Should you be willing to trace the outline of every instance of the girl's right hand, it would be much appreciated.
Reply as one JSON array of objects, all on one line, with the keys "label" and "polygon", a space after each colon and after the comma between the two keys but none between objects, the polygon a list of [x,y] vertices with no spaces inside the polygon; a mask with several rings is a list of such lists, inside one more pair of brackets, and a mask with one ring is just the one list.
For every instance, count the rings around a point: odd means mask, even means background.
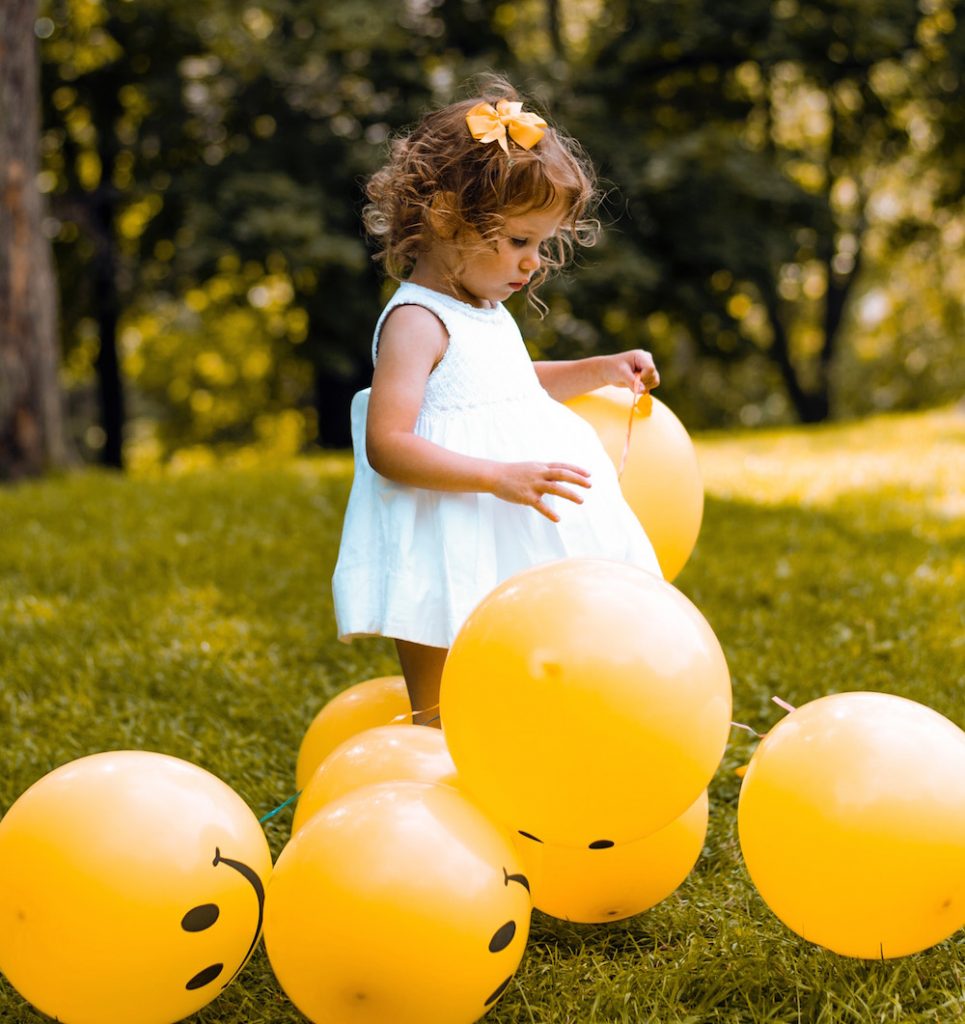
[{"label": "girl's right hand", "polygon": [[569,500],[577,504],[583,504],[583,497],[563,484],[569,484],[584,488],[590,488],[590,472],[578,466],[561,463],[523,462],[500,464],[496,473],[492,493],[500,499],[514,503],[530,506],[554,523],[559,522],[560,517],[543,502],[544,495],[550,494]]}]

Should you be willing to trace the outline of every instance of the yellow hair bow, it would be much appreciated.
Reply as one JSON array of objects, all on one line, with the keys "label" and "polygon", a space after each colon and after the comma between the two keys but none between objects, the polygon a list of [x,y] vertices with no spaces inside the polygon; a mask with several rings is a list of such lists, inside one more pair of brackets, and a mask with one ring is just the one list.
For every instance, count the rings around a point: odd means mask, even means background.
[{"label": "yellow hair bow", "polygon": [[482,102],[473,107],[466,116],[467,124],[472,135],[477,141],[487,144],[496,141],[508,155],[507,133],[518,145],[529,151],[543,136],[547,122],[532,112],[522,112],[522,103],[500,99],[494,107],[488,103]]}]

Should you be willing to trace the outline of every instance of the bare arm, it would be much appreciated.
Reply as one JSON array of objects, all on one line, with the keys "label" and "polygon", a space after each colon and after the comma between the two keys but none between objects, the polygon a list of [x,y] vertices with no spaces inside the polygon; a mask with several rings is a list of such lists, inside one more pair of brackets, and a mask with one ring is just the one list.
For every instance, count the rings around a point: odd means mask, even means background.
[{"label": "bare arm", "polygon": [[429,375],[445,353],[449,338],[442,323],[430,312],[419,306],[400,306],[389,315],[383,326],[369,404],[366,437],[368,460],[374,471],[398,483],[441,491],[490,493],[510,502],[529,505],[554,522],[560,518],[541,502],[544,494],[554,494],[579,503],[583,499],[562,484],[589,486],[587,471],[564,463],[506,463],[473,457],[451,451],[413,433]]},{"label": "bare arm", "polygon": [[659,385],[659,378],[651,354],[640,349],[636,349],[609,355],[592,357],[576,360],[535,362],[534,367],[541,385],[555,399],[561,402],[606,385],[626,386],[633,389],[638,373],[642,389],[648,391]]}]

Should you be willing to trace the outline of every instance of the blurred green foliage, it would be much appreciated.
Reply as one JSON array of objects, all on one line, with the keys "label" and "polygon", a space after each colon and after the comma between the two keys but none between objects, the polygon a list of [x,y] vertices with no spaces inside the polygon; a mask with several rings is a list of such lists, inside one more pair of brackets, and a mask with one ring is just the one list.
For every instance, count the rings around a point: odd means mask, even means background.
[{"label": "blurred green foliage", "polygon": [[664,397],[690,427],[810,421],[933,404],[961,393],[965,231],[963,194],[965,17],[961,0],[628,0],[432,0],[394,4],[376,0],[138,0],[43,0],[37,26],[44,62],[43,173],[62,291],[65,373],[78,438],[93,456],[105,442],[93,405],[104,349],[118,345],[129,396],[128,458],[144,464],[186,447],[291,449],[312,441],[346,445],[350,394],[368,383],[370,331],[385,296],[361,232],[362,181],[385,157],[386,140],[430,107],[463,95],[471,75],[491,67],[507,72],[533,103],[585,144],[607,187],[605,239],[544,292],[551,310],[542,322],[516,304],[533,355],[567,358],[637,344],[654,350],[662,371]]}]

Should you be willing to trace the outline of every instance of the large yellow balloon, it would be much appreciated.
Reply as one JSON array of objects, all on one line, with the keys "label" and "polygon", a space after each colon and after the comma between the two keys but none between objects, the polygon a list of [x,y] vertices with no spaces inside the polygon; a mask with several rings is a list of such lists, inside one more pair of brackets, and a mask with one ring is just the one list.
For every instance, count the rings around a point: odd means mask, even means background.
[{"label": "large yellow balloon", "polygon": [[441,730],[415,725],[393,725],[368,729],[345,741],[330,754],[317,769],[300,795],[292,823],[293,834],[322,807],[346,793],[369,784],[404,780],[455,784],[456,772]]},{"label": "large yellow balloon", "polygon": [[531,885],[534,907],[559,919],[585,923],[613,922],[644,912],[671,895],[690,874],[702,850],[708,823],[708,798],[706,790],[683,815],[653,834],[641,840],[600,849],[579,849],[553,846],[517,835],[515,843]]},{"label": "large yellow balloon", "polygon": [[[673,580],[684,566],[695,547],[701,525],[704,499],[703,486],[694,447],[684,426],[667,406],[649,394],[637,398],[629,447],[620,483],[625,498],[648,534],[666,580]],[[623,456],[634,397],[631,389],[608,386],[569,400],[566,404],[594,427],[614,465],[619,469]]]},{"label": "large yellow balloon", "polygon": [[520,962],[528,935],[531,907],[528,885],[510,839],[457,791],[447,786],[416,782],[381,783],[357,789],[322,808],[296,834],[280,855],[266,896],[265,943],[270,962],[281,986],[299,1009],[315,1024],[469,1024],[482,1016],[504,991]]},{"label": "large yellow balloon", "polygon": [[932,709],[903,698],[880,693],[852,692],[824,697],[797,709],[768,733],[752,757],[742,784],[738,817],[740,843],[749,874],[766,903],[787,926],[804,938],[846,956],[879,959],[897,957],[922,950],[951,935],[965,924],[965,732]]},{"label": "large yellow balloon", "polygon": [[296,789],[302,790],[323,760],[342,742],[365,729],[393,723],[411,723],[411,705],[403,676],[389,676],[371,679],[352,685],[335,696],[318,713],[310,725],[301,743],[296,764]]},{"label": "large yellow balloon", "polygon": [[441,687],[441,713],[445,735],[463,788],[498,821],[550,844],[586,847],[598,841],[626,842],[649,835],[682,814],[708,785],[722,757],[730,727],[731,687],[724,654],[710,626],[692,603],[672,585],[641,568],[612,561],[577,558],[539,565],[505,580],[476,607],[458,633],[445,663]]},{"label": "large yellow balloon", "polygon": [[68,1024],[171,1024],[188,1016],[215,998],[239,972],[258,941],[271,859],[264,833],[250,809],[226,784],[199,767],[179,759],[145,751],[115,751],[92,755],[61,766],[35,783],[14,803],[0,824],[0,969],[24,998],[46,1014]]}]

